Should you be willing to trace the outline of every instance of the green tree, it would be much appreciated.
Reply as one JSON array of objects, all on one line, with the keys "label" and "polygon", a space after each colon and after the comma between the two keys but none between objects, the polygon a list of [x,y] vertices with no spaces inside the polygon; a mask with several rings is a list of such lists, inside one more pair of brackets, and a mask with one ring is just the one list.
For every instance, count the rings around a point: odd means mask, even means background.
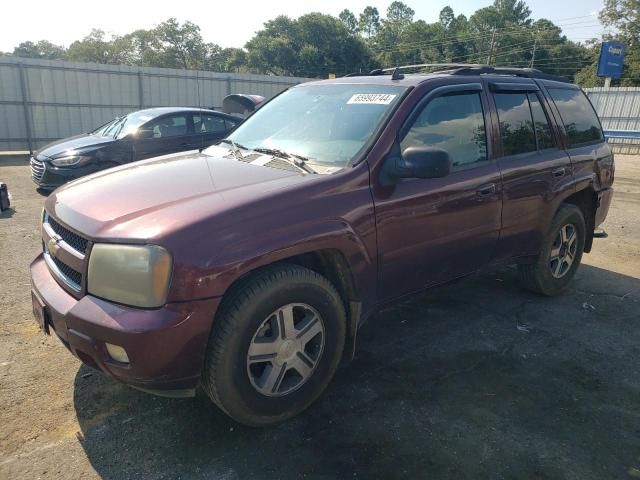
[{"label": "green tree", "polygon": [[301,16],[296,21],[283,15],[264,24],[265,28],[257,33],[246,45],[248,64],[251,69],[263,73],[305,76],[325,76],[329,73],[344,74],[349,73],[354,69],[369,68],[371,64],[371,55],[363,41],[352,34],[340,20],[331,16],[318,13],[312,13]]},{"label": "green tree", "polygon": [[36,58],[54,60],[65,59],[66,51],[64,47],[56,45],[46,40],[41,40],[35,43],[30,41],[23,42],[14,48],[12,55],[17,57],[32,58]]},{"label": "green tree", "polygon": [[451,26],[455,19],[455,15],[453,10],[450,6],[446,6],[439,12],[439,21],[441,25],[444,29],[448,29]]},{"label": "green tree", "polygon": [[413,20],[414,15],[415,11],[408,6],[402,2],[397,0],[392,2],[389,6],[387,10],[386,22],[392,22],[404,27],[410,24]]},{"label": "green tree", "polygon": [[627,42],[629,47],[633,48],[636,47],[640,40],[640,0],[605,0],[604,8],[600,11],[599,16],[600,20],[605,26],[614,28],[619,32],[619,36]]},{"label": "green tree", "polygon": [[158,25],[154,30],[156,41],[160,46],[161,55],[166,66],[173,68],[192,69],[203,68],[206,63],[206,58],[207,48],[200,33],[200,27],[191,22],[187,21],[181,25],[175,18],[171,18],[166,21]]},{"label": "green tree", "polygon": [[67,51],[67,59],[75,61],[107,64],[114,63],[121,63],[118,61],[112,63],[112,56],[110,40],[106,39],[104,31],[97,29],[93,29],[90,33],[81,40],[75,41],[70,45]]},{"label": "green tree", "polygon": [[380,17],[377,8],[369,6],[367,6],[359,16],[358,25],[359,31],[361,32],[369,39],[375,36],[380,25]]},{"label": "green tree", "polygon": [[339,13],[339,18],[345,26],[349,32],[353,34],[357,34],[359,30],[358,21],[354,14],[348,9],[344,9]]}]

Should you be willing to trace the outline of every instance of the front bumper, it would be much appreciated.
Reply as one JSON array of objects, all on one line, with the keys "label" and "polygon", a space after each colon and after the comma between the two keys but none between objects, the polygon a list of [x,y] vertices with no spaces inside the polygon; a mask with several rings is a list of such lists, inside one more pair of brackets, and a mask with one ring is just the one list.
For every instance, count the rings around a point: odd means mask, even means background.
[{"label": "front bumper", "polygon": [[[45,305],[46,324],[54,331],[69,350],[84,363],[100,370],[109,376],[143,390],[170,396],[192,396],[199,381],[204,362],[211,325],[220,300],[216,298],[180,303],[170,303],[158,309],[141,309],[120,305],[87,295],[78,300],[65,291],[51,275],[41,253],[30,266],[33,291]],[[125,364],[111,360],[104,343],[119,345],[126,350],[131,363]]]},{"label": "front bumper", "polygon": [[99,171],[97,165],[91,164],[78,168],[60,168],[53,166],[51,162],[31,159],[31,177],[33,181],[40,189],[47,190],[52,190],[68,182]]},{"label": "front bumper", "polygon": [[596,228],[604,222],[608,213],[611,203],[613,196],[613,188],[607,188],[598,192],[597,208],[595,216],[595,220],[594,227]]}]

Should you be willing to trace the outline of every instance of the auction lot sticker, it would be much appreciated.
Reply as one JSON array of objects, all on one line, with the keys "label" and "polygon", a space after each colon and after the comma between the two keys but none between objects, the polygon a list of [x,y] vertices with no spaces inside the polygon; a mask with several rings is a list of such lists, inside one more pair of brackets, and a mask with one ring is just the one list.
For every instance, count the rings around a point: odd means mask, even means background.
[{"label": "auction lot sticker", "polygon": [[387,105],[391,103],[396,96],[395,94],[376,94],[363,93],[359,94],[355,94],[348,100],[347,104],[366,104]]}]

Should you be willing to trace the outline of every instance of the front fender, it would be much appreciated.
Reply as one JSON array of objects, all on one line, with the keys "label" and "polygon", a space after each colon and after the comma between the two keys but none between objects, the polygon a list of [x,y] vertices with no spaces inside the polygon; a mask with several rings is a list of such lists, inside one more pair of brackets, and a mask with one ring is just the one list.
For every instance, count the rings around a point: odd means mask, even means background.
[{"label": "front fender", "polygon": [[259,241],[254,237],[238,242],[230,243],[214,250],[202,268],[194,268],[190,266],[176,266],[169,301],[190,300],[222,296],[234,282],[243,276],[260,267],[302,254],[332,249],[340,252],[348,262],[356,289],[364,297],[375,298],[376,288],[375,245],[375,238],[372,221],[370,227],[360,234],[345,220],[335,219],[318,222],[309,222],[291,227],[273,230],[260,237]]}]

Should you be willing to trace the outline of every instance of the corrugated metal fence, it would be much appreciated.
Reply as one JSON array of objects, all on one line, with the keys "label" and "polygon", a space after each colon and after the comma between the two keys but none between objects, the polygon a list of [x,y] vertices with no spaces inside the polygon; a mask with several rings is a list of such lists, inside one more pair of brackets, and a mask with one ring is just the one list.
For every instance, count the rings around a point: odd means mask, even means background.
[{"label": "corrugated metal fence", "polygon": [[0,152],[9,150],[20,151],[33,150],[51,141],[89,131],[117,116],[146,107],[163,106],[187,106],[220,107],[225,96],[231,93],[257,94],[268,98],[288,87],[308,80],[304,78],[220,73],[157,68],[150,68],[0,57]]},{"label": "corrugated metal fence", "polygon": [[[598,87],[585,90],[599,115],[605,131],[621,131],[636,132],[640,131],[640,87],[618,87],[610,88]],[[615,153],[640,154],[640,139],[634,138],[617,138],[609,137],[608,141]]]}]

